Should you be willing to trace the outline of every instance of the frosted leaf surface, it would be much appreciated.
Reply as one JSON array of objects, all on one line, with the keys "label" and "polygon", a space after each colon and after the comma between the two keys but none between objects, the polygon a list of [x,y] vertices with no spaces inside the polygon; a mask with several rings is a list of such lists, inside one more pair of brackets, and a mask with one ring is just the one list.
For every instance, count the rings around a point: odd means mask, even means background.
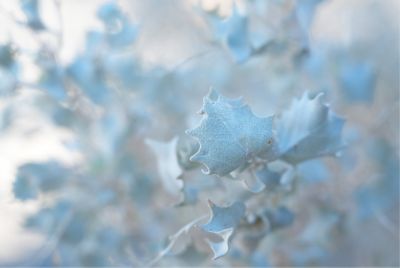
[{"label": "frosted leaf surface", "polygon": [[253,114],[249,106],[243,103],[241,99],[228,99],[220,95],[212,89],[209,94],[204,98],[201,113],[203,116],[199,126],[185,132],[198,140],[200,144],[200,148],[189,160],[203,163],[207,168],[205,174],[216,174],[222,176],[227,175],[234,170],[245,164],[254,157],[265,157],[272,148],[273,139],[272,126],[272,117],[261,118]]}]

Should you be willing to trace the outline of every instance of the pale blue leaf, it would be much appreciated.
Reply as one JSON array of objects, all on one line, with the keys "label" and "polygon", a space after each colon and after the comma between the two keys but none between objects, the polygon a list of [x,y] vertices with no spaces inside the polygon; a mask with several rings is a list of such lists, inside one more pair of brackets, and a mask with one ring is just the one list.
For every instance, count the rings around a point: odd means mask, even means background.
[{"label": "pale blue leaf", "polygon": [[274,171],[272,171],[267,167],[269,166],[265,166],[265,167],[261,169],[256,172],[256,176],[265,186],[268,190],[272,190],[279,186],[282,174]]},{"label": "pale blue leaf", "polygon": [[13,186],[13,190],[16,197],[21,200],[26,200],[33,199],[37,198],[39,192],[46,192],[55,190],[61,187],[64,183],[68,174],[68,170],[57,162],[52,161],[44,163],[32,163],[26,164],[18,168],[17,177]]},{"label": "pale blue leaf", "polygon": [[327,155],[333,155],[344,146],[341,141],[341,134],[344,122],[345,120],[337,116],[330,110],[329,106],[321,102],[322,93],[314,97],[310,97],[308,93],[304,93],[302,97],[293,101],[291,107],[280,115],[276,123],[276,127],[279,151],[284,160],[294,164],[310,159]]},{"label": "pale blue leaf", "polygon": [[11,44],[7,43],[5,44],[0,44],[0,66],[5,68],[9,68],[13,66],[15,61],[14,56],[14,49],[13,49]]},{"label": "pale blue leaf", "polygon": [[255,174],[251,174],[250,176],[244,177],[246,178],[242,181],[246,189],[253,193],[258,193],[264,190],[266,190],[271,191],[275,189],[280,185],[280,181],[282,176],[282,173],[273,171],[266,165],[260,169],[255,172]]},{"label": "pale blue leaf", "polygon": [[298,21],[302,29],[307,32],[309,31],[314,15],[315,11],[317,7],[323,0],[300,0],[296,1],[296,10],[295,10]]},{"label": "pale blue leaf", "polygon": [[385,140],[378,138],[369,142],[365,154],[371,157],[377,167],[379,173],[373,181],[367,184],[363,184],[354,192],[354,196],[357,203],[359,216],[364,219],[373,216],[382,211],[387,211],[391,209],[396,210],[399,204],[400,174],[399,160],[398,151],[394,148]]},{"label": "pale blue leaf", "polygon": [[15,107],[11,106],[13,105],[9,105],[1,109],[0,110],[0,133],[5,130],[12,125],[13,120],[15,112]]},{"label": "pale blue leaf", "polygon": [[75,214],[70,221],[64,231],[61,237],[61,239],[62,239],[67,243],[77,244],[78,243],[84,239],[87,233],[88,229],[88,222],[84,215],[80,214]]},{"label": "pale blue leaf", "polygon": [[330,178],[330,172],[323,161],[319,159],[314,159],[312,160],[306,161],[301,163],[296,166],[296,173],[302,177],[302,180],[304,180],[308,182],[321,182],[326,180]]},{"label": "pale blue leaf", "polygon": [[196,153],[199,149],[199,144],[195,140],[190,138],[190,137],[185,136],[178,138],[177,152],[178,160],[180,165],[182,169],[187,170],[189,170],[198,167],[199,165],[198,163],[191,161],[190,162],[190,157]]},{"label": "pale blue leaf", "polygon": [[190,205],[194,205],[198,200],[198,196],[199,192],[197,188],[185,185],[185,186],[183,189],[183,198],[182,202],[177,205],[181,206]]},{"label": "pale blue leaf", "polygon": [[108,109],[106,113],[98,120],[95,126],[97,128],[93,131],[95,132],[94,136],[99,139],[97,140],[99,148],[103,148],[103,152],[112,156],[121,146],[122,138],[126,133],[127,129],[127,119],[125,114],[117,107],[113,107],[112,109]]},{"label": "pale blue leaf", "polygon": [[45,28],[39,13],[39,1],[37,0],[20,0],[20,5],[23,12],[27,20],[27,22],[28,26],[35,30],[42,30]]},{"label": "pale blue leaf", "polygon": [[324,0],[297,0],[295,3],[295,15],[297,19],[298,24],[300,27],[302,39],[301,42],[304,42],[303,46],[304,45],[308,47],[309,45],[309,37],[313,20],[315,15],[315,13],[317,6]]},{"label": "pale blue leaf", "polygon": [[234,228],[228,228],[214,233],[217,234],[221,240],[222,241],[214,242],[209,239],[206,240],[210,247],[213,252],[213,258],[214,260],[223,256],[229,251],[229,242],[230,238],[233,234]]},{"label": "pale blue leaf", "polygon": [[12,72],[8,69],[4,69],[0,67],[0,96],[6,96],[12,94],[15,90],[17,86],[18,81],[17,78],[13,72]]},{"label": "pale blue leaf", "polygon": [[130,22],[128,18],[114,2],[110,2],[105,4],[100,7],[97,14],[104,24],[106,28],[107,35],[107,39],[111,45],[117,47],[121,47],[129,45],[136,39],[138,31],[136,27]]},{"label": "pale blue leaf", "polygon": [[60,221],[62,221],[71,210],[73,205],[68,201],[64,200],[58,200],[56,204],[51,207],[45,207],[40,209],[37,213],[33,215],[28,217],[25,223],[25,226],[44,232],[53,233],[57,227]]},{"label": "pale blue leaf", "polygon": [[212,25],[214,29],[216,37],[225,45],[233,58],[236,62],[241,63],[245,61],[251,56],[252,52],[251,44],[249,40],[248,31],[248,21],[247,16],[239,14],[238,8],[234,5],[232,13],[228,18],[223,20],[215,15],[210,15],[209,18]]},{"label": "pale blue leaf", "polygon": [[267,210],[266,212],[266,216],[270,225],[271,230],[275,230],[281,228],[286,227],[292,224],[294,220],[295,216],[294,215],[288,208],[284,207],[278,207],[277,209],[273,210]]},{"label": "pale blue leaf", "polygon": [[63,84],[63,71],[58,68],[56,67],[58,66],[53,66],[53,68],[45,71],[39,82],[39,87],[43,88],[50,96],[59,101],[64,101],[67,97],[68,96],[65,88]]},{"label": "pale blue leaf", "polygon": [[68,69],[68,73],[73,79],[84,93],[93,101],[96,103],[105,103],[109,98],[110,94],[109,89],[105,83],[105,76],[103,68],[99,64],[98,60],[90,55],[85,54],[75,59],[75,61],[70,65]]},{"label": "pale blue leaf", "polygon": [[365,102],[370,103],[373,101],[376,78],[376,75],[374,69],[370,64],[352,61],[350,62],[345,62],[340,70],[340,84],[346,100],[350,102]]},{"label": "pale blue leaf", "polygon": [[153,151],[157,158],[157,164],[158,170],[161,180],[163,186],[166,191],[173,195],[180,195],[183,187],[183,181],[178,178],[182,175],[182,170],[179,164],[176,150],[177,146],[178,139],[179,138],[175,137],[168,142],[161,142],[149,139],[146,139],[146,143]]},{"label": "pale blue leaf", "polygon": [[186,132],[188,134],[194,137],[199,141],[200,145],[199,151],[191,157],[191,160],[203,163],[207,167],[206,174],[216,174],[222,176],[227,175],[234,170],[256,157],[265,157],[272,149],[273,138],[272,129],[272,117],[261,118],[254,115],[249,106],[244,104],[241,99],[231,100],[220,95],[215,91],[211,90],[209,94],[204,98],[202,111],[203,117],[199,126]]},{"label": "pale blue leaf", "polygon": [[245,205],[241,202],[236,202],[231,205],[227,207],[219,207],[217,206],[209,200],[209,206],[211,210],[212,214],[209,222],[202,226],[202,229],[208,232],[216,233],[220,232],[229,228],[233,228],[237,226],[245,213]]},{"label": "pale blue leaf", "polygon": [[123,54],[112,54],[107,56],[104,60],[105,69],[108,75],[116,81],[120,85],[125,88],[129,89],[133,89],[137,84],[139,78],[138,73],[138,67],[132,55],[128,54],[129,55]]}]

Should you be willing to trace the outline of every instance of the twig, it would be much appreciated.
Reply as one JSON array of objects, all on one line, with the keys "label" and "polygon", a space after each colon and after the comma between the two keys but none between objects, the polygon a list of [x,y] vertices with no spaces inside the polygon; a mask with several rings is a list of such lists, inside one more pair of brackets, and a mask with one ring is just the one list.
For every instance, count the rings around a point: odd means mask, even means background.
[{"label": "twig", "polygon": [[208,217],[208,215],[204,215],[192,221],[184,226],[174,234],[170,237],[170,241],[168,245],[153,259],[143,266],[147,267],[155,265],[158,261],[162,259],[171,249],[181,235],[188,232],[195,224]]},{"label": "twig", "polygon": [[63,234],[68,226],[74,215],[74,211],[68,211],[61,222],[58,226],[56,230],[51,237],[47,240],[45,245],[41,248],[39,253],[37,254],[35,258],[38,262],[32,262],[42,264],[44,260],[50,256],[55,250]]}]

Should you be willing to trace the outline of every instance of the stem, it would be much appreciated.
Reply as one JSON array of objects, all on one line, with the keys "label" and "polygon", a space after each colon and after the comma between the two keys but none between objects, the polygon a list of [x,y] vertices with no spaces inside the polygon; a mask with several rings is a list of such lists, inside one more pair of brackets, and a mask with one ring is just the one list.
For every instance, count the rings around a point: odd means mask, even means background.
[{"label": "stem", "polygon": [[170,237],[170,241],[168,245],[153,259],[143,266],[145,266],[145,267],[154,265],[164,257],[171,249],[181,235],[188,232],[195,224],[208,217],[208,215],[204,215],[190,222],[177,231],[176,233],[171,236]]},{"label": "stem", "polygon": [[36,255],[35,259],[41,264],[48,257],[54,252],[63,234],[68,226],[74,215],[74,211],[68,211],[67,213],[62,220],[55,231],[55,232],[46,242],[46,243],[40,250]]}]

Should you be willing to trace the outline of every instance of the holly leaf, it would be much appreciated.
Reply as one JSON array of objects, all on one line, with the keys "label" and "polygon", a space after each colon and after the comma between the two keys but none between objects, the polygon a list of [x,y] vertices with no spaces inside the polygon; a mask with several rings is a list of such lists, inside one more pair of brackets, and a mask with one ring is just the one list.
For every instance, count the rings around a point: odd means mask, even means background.
[{"label": "holly leaf", "polygon": [[202,229],[208,232],[216,233],[220,232],[229,228],[233,228],[237,226],[240,220],[245,214],[245,205],[241,202],[234,202],[231,206],[225,207],[220,207],[216,206],[213,202],[209,200],[209,206],[211,210],[211,217],[208,223],[202,226]]},{"label": "holly leaf", "polygon": [[276,128],[278,143],[279,153],[284,160],[290,163],[295,164],[313,158],[334,154],[343,147],[341,140],[341,134],[343,126],[345,120],[337,116],[330,110],[329,106],[321,102],[322,93],[312,98],[306,91],[300,99],[295,99],[289,109],[281,114],[276,121]]},{"label": "holly leaf", "polygon": [[197,139],[200,144],[199,150],[189,160],[203,163],[207,168],[204,172],[207,174],[216,174],[220,176],[224,176],[241,166],[246,164],[252,159],[256,157],[267,158],[272,149],[273,138],[272,127],[272,116],[263,118],[258,117],[253,114],[249,106],[243,103],[241,99],[228,99],[218,94],[218,92],[211,90],[208,95],[204,98],[201,113],[203,117],[200,123],[196,128],[186,131],[187,134]]}]

